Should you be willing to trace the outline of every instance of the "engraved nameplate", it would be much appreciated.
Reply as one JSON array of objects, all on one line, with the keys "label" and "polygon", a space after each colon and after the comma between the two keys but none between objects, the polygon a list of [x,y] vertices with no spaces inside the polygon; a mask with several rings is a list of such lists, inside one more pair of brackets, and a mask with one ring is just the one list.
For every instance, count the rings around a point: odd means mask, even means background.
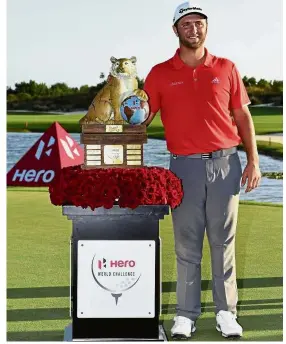
[{"label": "engraved nameplate", "polygon": [[100,155],[101,154],[101,150],[94,150],[88,149],[90,150],[86,150],[87,155],[98,155],[99,154]]},{"label": "engraved nameplate", "polygon": [[141,161],[127,161],[127,165],[141,165]]},{"label": "engraved nameplate", "polygon": [[130,150],[134,149],[138,149],[141,150],[141,145],[131,144],[127,144],[127,149],[132,149]]},{"label": "engraved nameplate", "polygon": [[97,166],[101,165],[101,162],[99,161],[87,161],[86,164],[88,166]]},{"label": "engraved nameplate", "polygon": [[127,160],[141,160],[141,155],[127,155]]},{"label": "engraved nameplate", "polygon": [[97,155],[99,156],[94,155],[88,156],[87,154],[86,159],[86,160],[91,161],[101,161],[101,156]]},{"label": "engraved nameplate", "polygon": [[104,148],[104,164],[108,165],[117,164],[123,164],[123,146],[121,145],[105,145]]},{"label": "engraved nameplate", "polygon": [[88,150],[91,149],[100,150],[101,149],[101,145],[86,145],[86,149]]},{"label": "engraved nameplate", "polygon": [[106,132],[110,133],[114,133],[123,132],[123,126],[121,125],[106,125]]},{"label": "engraved nameplate", "polygon": [[139,155],[137,154],[141,155],[141,150],[127,150],[127,154],[134,154]]}]

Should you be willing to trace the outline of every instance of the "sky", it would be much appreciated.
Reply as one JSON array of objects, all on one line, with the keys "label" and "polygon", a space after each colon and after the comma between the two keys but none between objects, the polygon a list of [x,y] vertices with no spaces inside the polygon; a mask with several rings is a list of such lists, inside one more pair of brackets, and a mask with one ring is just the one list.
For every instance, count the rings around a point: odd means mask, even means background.
[{"label": "sky", "polygon": [[[83,85],[95,85],[100,81],[99,76],[101,72],[108,74],[111,65],[110,57],[137,57],[137,69],[139,78],[145,78],[153,65],[165,61],[173,56],[178,46],[178,40],[172,29],[172,19],[176,6],[185,1],[175,0],[144,0],[140,1],[128,0],[40,0],[7,0],[7,86],[13,87],[17,82],[33,80],[45,83],[49,86],[57,82],[65,82],[70,87],[79,87]],[[209,15],[209,26],[206,46],[211,54],[231,59],[237,66],[241,75],[269,80],[282,80],[282,0],[267,1],[263,0],[203,0],[191,3],[195,5],[200,5]]]}]

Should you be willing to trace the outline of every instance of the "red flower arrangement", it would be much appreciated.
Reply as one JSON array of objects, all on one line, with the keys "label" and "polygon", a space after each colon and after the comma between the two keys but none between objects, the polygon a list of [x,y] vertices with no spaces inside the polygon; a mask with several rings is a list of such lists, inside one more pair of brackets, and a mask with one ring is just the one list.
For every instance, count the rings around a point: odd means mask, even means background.
[{"label": "red flower arrangement", "polygon": [[180,204],[183,196],[182,181],[169,170],[159,167],[127,168],[94,169],[86,170],[81,169],[81,166],[70,166],[62,169],[49,188],[51,202],[55,205],[69,205],[80,206],[84,208],[90,207],[93,210],[98,207],[112,208],[115,203],[122,207],[128,207],[133,209],[140,205],[160,205],[169,204],[173,209]]}]

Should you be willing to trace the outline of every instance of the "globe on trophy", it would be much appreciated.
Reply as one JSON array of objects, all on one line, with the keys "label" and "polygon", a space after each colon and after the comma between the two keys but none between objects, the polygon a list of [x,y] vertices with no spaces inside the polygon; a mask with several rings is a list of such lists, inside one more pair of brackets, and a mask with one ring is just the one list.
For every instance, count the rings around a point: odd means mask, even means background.
[{"label": "globe on trophy", "polygon": [[123,100],[120,107],[120,112],[123,119],[130,124],[135,125],[139,125],[143,123],[147,119],[149,115],[149,111],[150,111],[148,102],[139,97],[135,95],[132,95]]}]

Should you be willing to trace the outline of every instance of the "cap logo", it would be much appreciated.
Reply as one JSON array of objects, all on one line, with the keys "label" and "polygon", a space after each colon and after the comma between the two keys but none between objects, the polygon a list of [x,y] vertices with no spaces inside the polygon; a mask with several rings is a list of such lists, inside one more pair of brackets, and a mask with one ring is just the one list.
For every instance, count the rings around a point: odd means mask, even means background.
[{"label": "cap logo", "polygon": [[197,7],[192,7],[190,8],[180,9],[179,13],[181,14],[185,12],[186,11],[197,10],[202,11],[202,9]]}]

